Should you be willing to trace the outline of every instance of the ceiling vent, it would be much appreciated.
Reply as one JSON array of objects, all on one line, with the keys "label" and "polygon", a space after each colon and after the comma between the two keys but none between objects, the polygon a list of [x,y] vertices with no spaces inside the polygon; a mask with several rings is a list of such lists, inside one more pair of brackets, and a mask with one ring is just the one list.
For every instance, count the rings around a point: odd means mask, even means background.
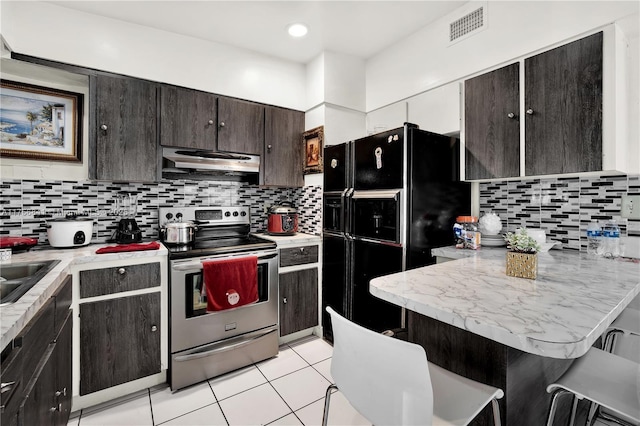
[{"label": "ceiling vent", "polygon": [[462,17],[450,23],[449,43],[452,44],[471,36],[485,28],[486,18],[485,7],[483,6],[476,9]]}]

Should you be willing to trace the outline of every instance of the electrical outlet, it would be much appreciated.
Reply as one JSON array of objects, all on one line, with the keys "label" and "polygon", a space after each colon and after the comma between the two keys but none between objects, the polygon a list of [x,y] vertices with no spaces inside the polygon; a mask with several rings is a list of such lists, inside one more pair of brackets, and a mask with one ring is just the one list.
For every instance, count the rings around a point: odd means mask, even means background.
[{"label": "electrical outlet", "polygon": [[[266,204],[264,204],[263,207],[263,212],[266,213],[268,212],[271,206],[272,205]],[[639,206],[638,210],[640,210],[640,203]]]},{"label": "electrical outlet", "polygon": [[640,220],[640,195],[622,195],[621,217],[636,220]]}]

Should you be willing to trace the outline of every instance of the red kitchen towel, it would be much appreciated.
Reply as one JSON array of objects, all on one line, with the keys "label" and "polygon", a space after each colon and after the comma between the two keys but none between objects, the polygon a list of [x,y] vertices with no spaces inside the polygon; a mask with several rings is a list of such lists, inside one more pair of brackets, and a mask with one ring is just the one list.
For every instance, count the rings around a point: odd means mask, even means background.
[{"label": "red kitchen towel", "polygon": [[203,261],[203,276],[206,289],[207,301],[207,311],[219,311],[257,302],[258,298],[257,273],[257,255],[237,258],[220,260]]},{"label": "red kitchen towel", "polygon": [[156,250],[160,248],[160,244],[156,241],[148,243],[140,243],[124,244],[113,246],[107,246],[96,250],[96,254],[137,251]]}]

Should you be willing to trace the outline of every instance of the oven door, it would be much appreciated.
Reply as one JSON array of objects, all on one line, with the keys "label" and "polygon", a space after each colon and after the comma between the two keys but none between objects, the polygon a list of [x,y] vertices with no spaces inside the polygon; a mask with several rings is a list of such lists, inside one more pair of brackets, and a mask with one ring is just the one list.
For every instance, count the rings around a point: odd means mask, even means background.
[{"label": "oven door", "polygon": [[[278,301],[277,252],[275,249],[261,251],[174,260],[171,261],[171,353],[237,336],[268,327],[277,326],[278,314]],[[202,261],[235,257],[252,256],[258,256],[258,287],[259,299],[256,303],[216,312],[206,312],[206,295],[203,295],[203,276]]]},{"label": "oven door", "polygon": [[378,191],[355,191],[351,197],[351,208],[352,214],[350,226],[351,234],[356,239],[366,239],[401,245],[402,243],[403,215],[402,190],[380,190]]}]

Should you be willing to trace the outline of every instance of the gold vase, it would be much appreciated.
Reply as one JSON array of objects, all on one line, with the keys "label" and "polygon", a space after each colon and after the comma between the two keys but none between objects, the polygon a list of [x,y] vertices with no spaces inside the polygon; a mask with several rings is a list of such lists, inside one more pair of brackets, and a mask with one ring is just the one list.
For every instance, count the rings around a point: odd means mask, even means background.
[{"label": "gold vase", "polygon": [[514,252],[507,252],[506,263],[506,274],[509,276],[532,279],[536,279],[538,262],[537,254],[522,253]]}]

